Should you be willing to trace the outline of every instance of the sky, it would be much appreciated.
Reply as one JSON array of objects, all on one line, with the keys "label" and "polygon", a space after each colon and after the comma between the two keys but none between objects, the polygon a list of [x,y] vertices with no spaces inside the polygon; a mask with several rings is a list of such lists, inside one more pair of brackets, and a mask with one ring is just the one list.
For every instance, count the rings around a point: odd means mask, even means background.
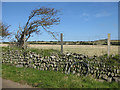
[{"label": "sky", "polygon": [[[53,8],[60,10],[60,20],[61,20],[59,25],[56,25],[52,28],[50,29],[59,33],[63,33],[64,42],[65,41],[90,41],[102,39],[106,39],[108,33],[111,33],[111,39],[113,40],[118,39],[118,3],[116,2],[2,2],[2,21],[7,24],[10,25],[11,25],[9,29],[12,33],[16,33],[18,29],[19,25],[20,24],[23,28],[26,23],[31,12],[33,10],[36,8],[43,7],[41,6]],[[54,41],[55,39],[50,35],[42,29],[40,35],[36,35],[34,33],[32,38],[31,36],[28,40],[31,41]],[[8,41],[8,39],[5,39],[5,41]],[[14,38],[14,36],[11,37]],[[59,40],[61,39],[59,38],[58,38]]]}]

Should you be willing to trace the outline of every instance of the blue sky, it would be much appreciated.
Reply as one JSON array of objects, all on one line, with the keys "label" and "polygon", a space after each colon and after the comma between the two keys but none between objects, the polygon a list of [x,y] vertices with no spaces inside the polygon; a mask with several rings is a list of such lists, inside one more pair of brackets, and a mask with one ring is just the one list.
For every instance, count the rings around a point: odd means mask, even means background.
[{"label": "blue sky", "polygon": [[[3,2],[2,5],[2,20],[3,22],[8,24],[12,26],[8,29],[10,29],[12,33],[14,33],[18,30],[19,24],[22,26],[24,26],[29,16],[31,11],[36,8],[43,7],[41,6],[49,7],[57,9],[61,11],[60,19],[61,21],[59,25],[53,27],[52,30],[57,31],[55,32],[63,33],[64,35],[64,40],[67,41],[85,41],[94,40],[103,39],[107,38],[107,34],[110,33],[111,33],[111,39],[118,39],[118,3],[116,2],[53,2],[55,3],[51,2],[28,2]],[[29,40],[29,41],[34,40],[39,41],[37,40],[44,41],[49,41],[54,40],[48,33],[43,30],[42,29],[42,34],[38,36],[34,35]],[[7,39],[6,40],[7,42]]]}]

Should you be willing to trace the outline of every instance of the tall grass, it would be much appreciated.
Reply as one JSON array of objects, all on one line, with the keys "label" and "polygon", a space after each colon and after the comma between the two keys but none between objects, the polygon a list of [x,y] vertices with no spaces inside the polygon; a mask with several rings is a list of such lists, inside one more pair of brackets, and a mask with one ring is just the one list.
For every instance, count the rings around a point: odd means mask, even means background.
[{"label": "tall grass", "polygon": [[22,50],[22,52],[30,52],[28,51],[35,52],[37,54],[39,54],[43,56],[46,56],[55,55],[57,55],[55,54],[60,55],[60,51],[59,50],[49,49],[40,49],[32,48],[28,48],[25,50],[21,48],[17,47],[13,47],[9,48],[9,46],[7,47],[2,47],[2,51],[4,52],[10,50],[19,50],[17,51]]}]

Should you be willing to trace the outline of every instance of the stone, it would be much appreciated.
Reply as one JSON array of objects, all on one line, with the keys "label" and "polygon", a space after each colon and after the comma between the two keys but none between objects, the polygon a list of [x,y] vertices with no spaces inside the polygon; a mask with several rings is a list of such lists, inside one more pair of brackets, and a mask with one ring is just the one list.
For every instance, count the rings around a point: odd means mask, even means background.
[{"label": "stone", "polygon": [[111,73],[112,78],[114,75],[114,73]]},{"label": "stone", "polygon": [[119,75],[115,73],[114,72],[114,76],[117,77]]},{"label": "stone", "polygon": [[66,56],[70,56],[71,54],[72,53],[67,53]]},{"label": "stone", "polygon": [[109,71],[107,74],[108,77],[111,77],[111,73]]},{"label": "stone", "polygon": [[103,65],[104,68],[107,66]]},{"label": "stone", "polygon": [[55,59],[57,57],[55,56],[50,56],[50,58]]},{"label": "stone", "polygon": [[45,69],[46,70],[48,70],[47,66]]},{"label": "stone", "polygon": [[23,67],[23,65],[16,65],[16,67]]},{"label": "stone", "polygon": [[75,74],[77,72],[73,71],[72,73]]},{"label": "stone", "polygon": [[78,73],[77,76],[80,76],[80,73]]},{"label": "stone", "polygon": [[12,63],[12,61],[9,62]]},{"label": "stone", "polygon": [[108,82],[112,82],[112,77],[108,77],[107,80]]},{"label": "stone", "polygon": [[100,68],[96,67],[96,71],[97,70]]},{"label": "stone", "polygon": [[25,65],[26,69],[28,66],[29,65]]},{"label": "stone", "polygon": [[120,70],[118,68],[117,70],[117,74],[120,73]]},{"label": "stone", "polygon": [[118,82],[120,82],[120,78],[116,77],[113,77],[113,81]]},{"label": "stone", "polygon": [[102,77],[103,79],[107,80],[107,75],[104,74]]},{"label": "stone", "polygon": [[36,69],[36,66],[34,66],[34,69]]}]

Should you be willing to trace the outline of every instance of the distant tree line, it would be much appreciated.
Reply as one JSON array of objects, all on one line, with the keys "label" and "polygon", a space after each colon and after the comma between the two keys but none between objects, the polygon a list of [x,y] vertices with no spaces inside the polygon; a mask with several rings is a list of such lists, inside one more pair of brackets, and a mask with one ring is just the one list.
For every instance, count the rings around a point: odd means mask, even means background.
[{"label": "distant tree line", "polygon": [[[107,41],[104,41],[104,42],[100,40],[98,41],[64,41],[64,43],[62,44],[67,45],[107,45]],[[60,41],[29,41],[26,43],[31,44],[43,44],[56,45],[60,45]],[[112,40],[111,45],[120,45],[120,42],[116,42],[115,40],[115,42],[113,41]],[[7,44],[7,42],[3,42],[6,44]]]},{"label": "distant tree line", "polygon": [[[107,45],[107,39],[103,40],[91,41],[64,41],[64,43],[62,44],[67,45]],[[28,44],[42,44],[55,45],[59,45],[62,43],[59,41],[27,41]],[[120,45],[120,41],[116,40],[111,40],[111,45]],[[10,42],[3,42],[3,44],[7,44]]]}]

